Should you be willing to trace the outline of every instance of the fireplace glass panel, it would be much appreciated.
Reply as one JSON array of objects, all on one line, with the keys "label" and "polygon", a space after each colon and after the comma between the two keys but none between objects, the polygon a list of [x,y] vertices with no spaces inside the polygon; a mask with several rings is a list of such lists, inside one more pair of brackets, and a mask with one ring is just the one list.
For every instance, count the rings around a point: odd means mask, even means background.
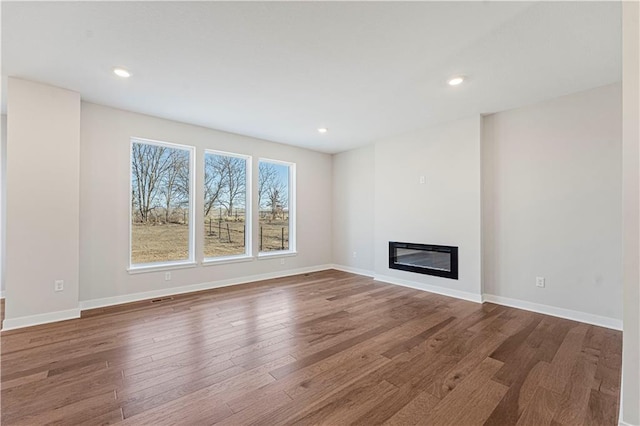
[{"label": "fireplace glass panel", "polygon": [[428,251],[400,248],[399,248],[397,250],[397,258],[396,263],[402,264],[408,266],[425,267],[430,269],[434,269],[442,271],[451,271],[451,253],[446,252]]},{"label": "fireplace glass panel", "polygon": [[453,279],[458,279],[458,247],[450,246],[432,245],[417,243],[395,242],[389,242],[389,268]]}]

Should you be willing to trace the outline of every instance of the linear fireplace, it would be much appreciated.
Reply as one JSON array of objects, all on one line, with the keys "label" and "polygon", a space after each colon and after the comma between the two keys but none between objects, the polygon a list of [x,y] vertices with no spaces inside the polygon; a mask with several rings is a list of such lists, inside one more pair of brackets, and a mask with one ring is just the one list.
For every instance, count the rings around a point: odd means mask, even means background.
[{"label": "linear fireplace", "polygon": [[454,279],[458,279],[458,247],[399,242],[389,242],[389,268]]}]

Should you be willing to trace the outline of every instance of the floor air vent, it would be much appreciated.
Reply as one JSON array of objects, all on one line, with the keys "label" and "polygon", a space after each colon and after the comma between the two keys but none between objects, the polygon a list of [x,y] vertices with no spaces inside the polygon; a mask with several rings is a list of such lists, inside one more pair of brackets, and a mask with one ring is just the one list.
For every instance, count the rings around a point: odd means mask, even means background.
[{"label": "floor air vent", "polygon": [[171,300],[173,300],[173,297],[164,297],[166,298],[161,298],[153,299],[152,298],[151,303],[156,303],[163,302]]}]

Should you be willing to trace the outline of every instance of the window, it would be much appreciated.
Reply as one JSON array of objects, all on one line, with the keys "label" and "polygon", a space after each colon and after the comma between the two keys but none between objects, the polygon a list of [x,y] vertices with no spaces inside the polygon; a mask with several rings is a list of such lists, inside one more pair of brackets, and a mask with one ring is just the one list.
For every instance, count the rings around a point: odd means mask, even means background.
[{"label": "window", "polygon": [[259,209],[259,249],[261,253],[284,251],[295,251],[295,215],[295,164],[272,160],[259,160],[258,191]]},{"label": "window", "polygon": [[204,209],[204,258],[214,258],[245,255],[249,254],[251,232],[250,227],[249,197],[250,181],[250,158],[241,155],[210,151],[206,151],[205,156]]},{"label": "window", "polygon": [[131,182],[130,263],[132,268],[173,263],[184,263],[193,262],[194,240],[192,229],[193,169],[194,151],[192,147],[138,139],[131,139]]}]

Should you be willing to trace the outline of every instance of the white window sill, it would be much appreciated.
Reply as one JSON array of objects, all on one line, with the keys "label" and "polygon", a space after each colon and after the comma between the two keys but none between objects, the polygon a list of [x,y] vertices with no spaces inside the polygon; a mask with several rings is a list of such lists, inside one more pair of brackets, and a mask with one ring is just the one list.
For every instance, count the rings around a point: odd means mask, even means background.
[{"label": "white window sill", "polygon": [[263,260],[275,258],[288,257],[292,257],[297,256],[297,251],[275,251],[271,252],[262,252],[258,254],[258,260]]},{"label": "white window sill", "polygon": [[138,274],[151,272],[173,270],[178,269],[193,268],[197,266],[197,263],[194,261],[184,261],[186,262],[166,263],[151,264],[143,266],[132,266],[127,269],[128,274]]},{"label": "white window sill", "polygon": [[202,266],[208,266],[225,264],[229,264],[246,262],[250,262],[255,260],[255,256],[240,255],[238,256],[228,256],[216,258],[207,258],[201,262]]}]

